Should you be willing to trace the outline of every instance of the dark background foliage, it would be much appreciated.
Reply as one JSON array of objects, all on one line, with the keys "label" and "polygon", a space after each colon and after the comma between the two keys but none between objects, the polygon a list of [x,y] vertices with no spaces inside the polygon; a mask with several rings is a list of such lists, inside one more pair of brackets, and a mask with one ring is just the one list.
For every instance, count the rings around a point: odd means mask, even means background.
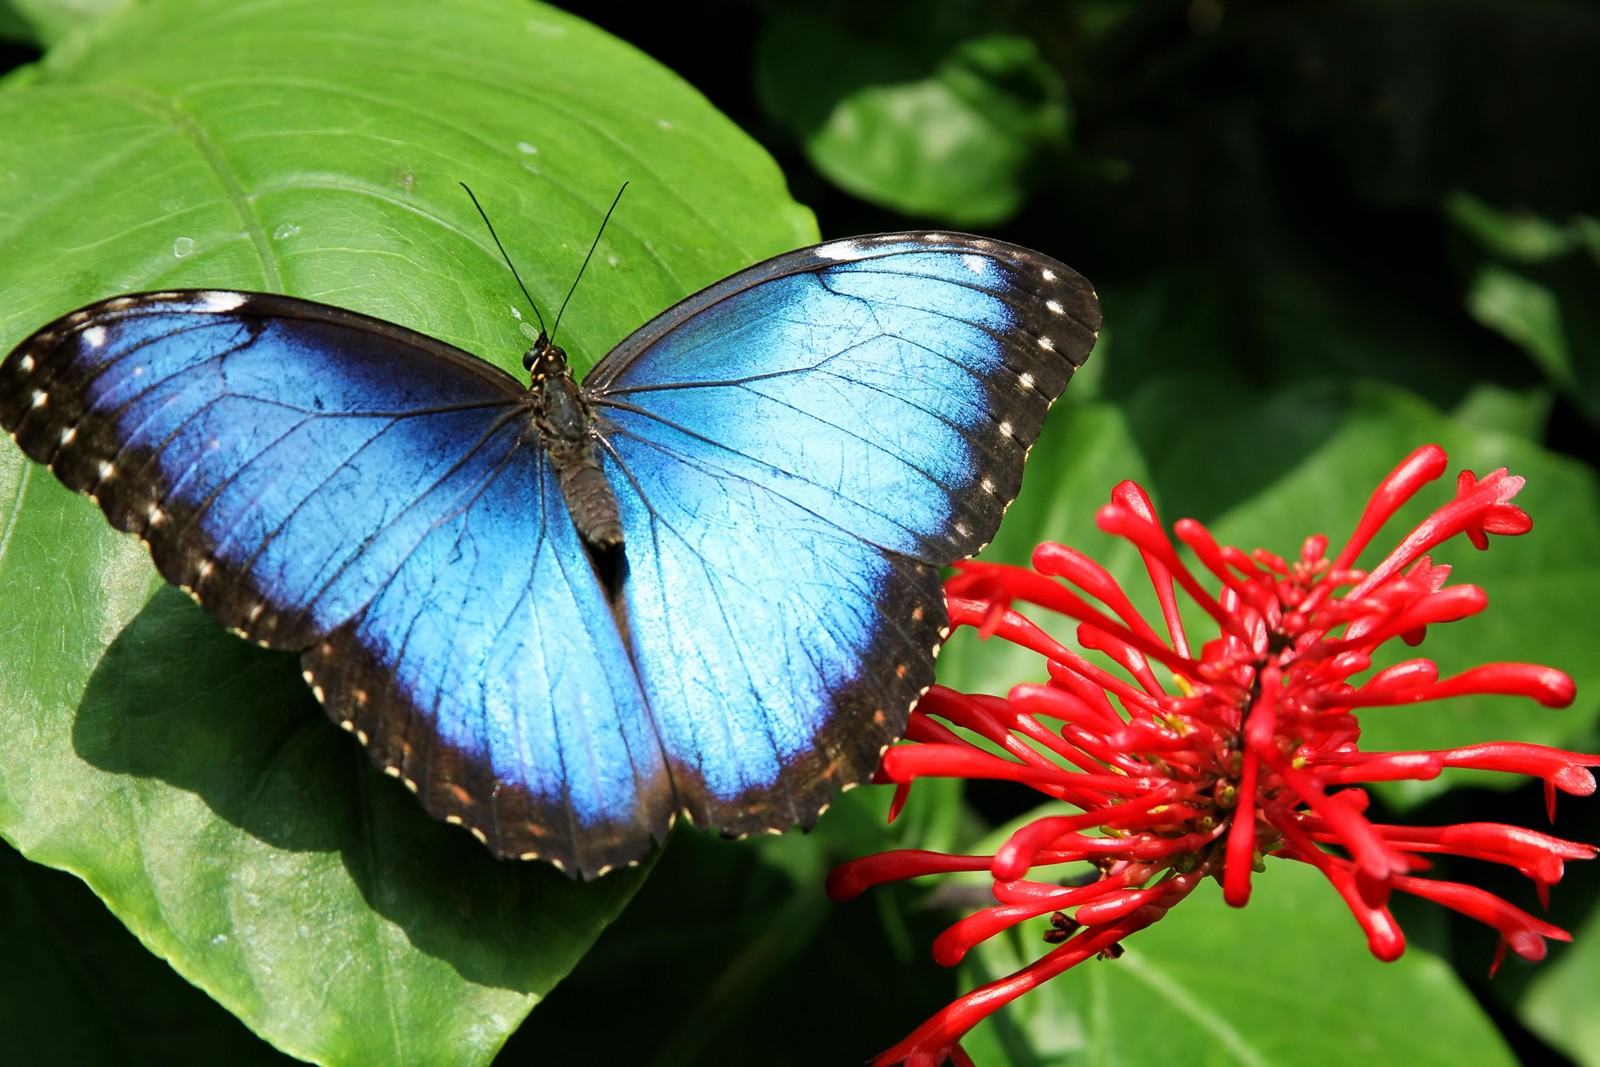
[{"label": "dark background foliage", "polygon": [[[1593,477],[1600,417],[1600,137],[1600,9],[1589,3],[1453,0],[1419,4],[1144,0],[858,3],[713,0],[689,6],[575,2],[566,6],[678,72],[777,157],[795,198],[815,210],[824,237],[924,226],[973,228],[1051,252],[1093,279],[1105,298],[1109,343],[1095,389],[1128,414],[1128,432],[1154,471],[1166,514],[1212,519],[1224,507],[1210,488],[1267,486],[1343,425],[1352,407],[1342,389],[1398,389],[1462,420],[1508,428]],[[733,845],[680,832],[622,917],[508,1042],[496,1063],[860,1063],[954,995],[961,977],[929,964],[925,946],[961,901],[906,887],[842,907],[827,901],[819,882],[829,865],[879,842],[869,805],[838,810],[826,837]],[[7,947],[0,983],[30,996],[0,995],[0,1033],[31,1062],[265,1062],[282,1057],[139,947],[79,881],[7,853],[0,857],[0,929]],[[1426,911],[1402,915],[1415,944],[1456,965],[1501,1033],[1529,1062],[1585,1054],[1558,997],[1529,1008],[1534,969],[1510,966],[1492,984],[1482,981],[1491,945],[1482,932]],[[1467,788],[1429,797],[1385,797],[1421,823],[1490,819],[1542,825],[1538,793]],[[1024,803],[1003,789],[976,789],[940,811],[974,834],[1021,814]],[[1553,920],[1575,930],[1591,919],[1597,878],[1580,864],[1557,892]],[[1212,447],[1174,457],[1171,412],[1188,410]],[[1574,802],[1556,832],[1593,841],[1594,812]],[[1011,1063],[1080,1062],[1015,1038]],[[1166,380],[1189,384],[1188,407],[1157,404]],[[38,54],[17,44],[3,58],[20,66]],[[1305,996],[1316,994],[1315,963],[1305,965]],[[1569,728],[1560,744],[1596,748]],[[1570,623],[1592,635],[1593,614]],[[1567,977],[1582,988],[1588,962]]]},{"label": "dark background foliage", "polygon": [[[1344,375],[1392,381],[1448,410],[1485,382],[1546,398],[1545,445],[1591,465],[1599,459],[1600,243],[1523,253],[1474,224],[1474,201],[1526,226],[1560,226],[1600,210],[1600,116],[1600,5],[1482,0],[1417,4],[1199,0],[1084,3],[798,4],[717,2],[699,6],[691,25],[678,10],[598,3],[577,10],[678,70],[777,156],[798,199],[815,209],[824,237],[965,221],[956,194],[937,211],[900,212],[891,196],[872,204],[821,176],[803,147],[814,117],[772,108],[773,65],[796,64],[813,83],[812,114],[860,89],[849,55],[857,49],[884,60],[884,83],[929,73],[954,42],[999,32],[1029,39],[1070,108],[1070,137],[1030,139],[1015,212],[983,221],[983,231],[1061,255],[1107,292],[1108,330],[1118,331],[1118,292],[1162,293],[1168,359],[1205,361],[1211,349],[1182,343],[1185,314],[1224,318],[1230,365],[1214,367],[1220,377],[1252,384]],[[1527,337],[1473,300],[1485,269],[1505,263],[1555,294],[1557,327],[1575,364],[1565,383],[1517,343]],[[857,969],[833,964],[893,952],[844,910],[771,987],[777,998],[755,1018],[792,1017],[796,980],[849,988]],[[1535,1063],[1567,1058],[1525,1029],[1515,1014],[1516,967],[1485,984],[1483,954],[1493,938],[1464,927],[1440,938],[1464,937],[1463,970],[1521,1057]],[[1406,815],[1421,824],[1490,819],[1544,826],[1541,790],[1529,786],[1514,797],[1468,790]],[[883,1008],[853,1041],[829,1031],[816,1062],[845,1062],[825,1049],[860,1049],[897,1032],[875,1025],[902,1000],[933,1004],[949,993],[927,969],[905,968],[901,984],[860,991]],[[1558,892],[1556,922],[1578,923],[1598,881],[1579,864]],[[1018,814],[1008,789],[969,787],[968,796],[995,824]],[[796,21],[824,22],[827,47],[795,57]],[[1595,816],[1572,805],[1558,831],[1592,841]],[[537,1012],[509,1048],[535,1048],[548,1020]],[[1048,96],[1034,79],[995,80],[1027,102]],[[617,937],[666,881],[659,874],[611,935]],[[1303,363],[1283,365],[1283,330],[1293,331]],[[727,1054],[761,1044],[736,1029]],[[1104,388],[1118,393],[1114,364]],[[578,996],[577,981],[554,996]],[[1423,929],[1438,916],[1411,916]]]}]

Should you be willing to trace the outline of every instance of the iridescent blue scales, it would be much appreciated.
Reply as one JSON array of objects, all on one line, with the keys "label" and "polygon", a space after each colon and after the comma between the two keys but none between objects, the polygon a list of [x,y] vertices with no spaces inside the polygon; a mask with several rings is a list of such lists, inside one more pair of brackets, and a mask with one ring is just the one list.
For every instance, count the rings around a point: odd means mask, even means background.
[{"label": "iridescent blue scales", "polygon": [[572,450],[550,436],[547,394],[464,352],[395,325],[291,297],[224,291],[149,293],[110,299],[69,314],[25,340],[0,366],[0,420],[30,456],[97,501],[113,525],[144,538],[163,576],[187,589],[217,621],[267,646],[299,650],[318,700],[437,816],[468,827],[499,855],[542,858],[585,877],[643,858],[680,814],[733,835],[812,825],[838,789],[866,780],[929,683],[946,624],[939,568],[984,546],[1019,488],[1024,459],[1048,409],[1093,345],[1100,314],[1089,284],[1062,264],[1014,245],[954,234],[905,233],[838,241],[782,255],[727,278],[646,323],[573,388],[558,350],[551,350],[589,453],[608,483],[623,543],[596,539],[589,500],[566,499],[559,469]]}]

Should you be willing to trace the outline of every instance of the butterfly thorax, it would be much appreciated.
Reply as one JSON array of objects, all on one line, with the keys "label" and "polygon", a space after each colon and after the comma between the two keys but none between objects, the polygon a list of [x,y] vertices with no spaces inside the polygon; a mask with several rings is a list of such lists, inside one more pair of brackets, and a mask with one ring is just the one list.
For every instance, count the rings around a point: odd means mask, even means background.
[{"label": "butterfly thorax", "polygon": [[542,331],[522,360],[531,373],[529,392],[533,430],[537,433],[538,443],[549,456],[578,533],[595,549],[610,550],[619,547],[623,540],[617,502],[601,466],[593,415],[572,374],[563,349],[553,345]]}]

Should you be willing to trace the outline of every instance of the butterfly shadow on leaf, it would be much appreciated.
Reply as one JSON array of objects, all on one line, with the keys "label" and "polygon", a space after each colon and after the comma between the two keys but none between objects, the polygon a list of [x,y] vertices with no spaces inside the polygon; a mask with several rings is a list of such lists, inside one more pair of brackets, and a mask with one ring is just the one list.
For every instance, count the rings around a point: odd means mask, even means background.
[{"label": "butterfly shadow on leaf", "polygon": [[[430,819],[398,783],[377,772],[356,742],[333,727],[300,679],[297,655],[265,651],[222,632],[178,589],[164,585],[112,642],[90,679],[76,716],[72,743],[78,755],[98,768],[127,778],[119,793],[125,827],[147,853],[189,852],[189,884],[163,883],[158,892],[216,892],[218,863],[237,867],[223,883],[244,882],[260,889],[251,895],[254,907],[285,907],[308,879],[326,881],[336,908],[320,924],[330,945],[343,936],[340,920],[358,900],[403,930],[416,949],[445,961],[470,981],[525,991],[528,979],[493,949],[519,940],[507,931],[561,911],[605,910],[638,884],[628,873],[586,891],[546,865],[497,861],[466,833]],[[186,798],[149,785],[150,778],[200,799],[221,822],[199,818]],[[343,874],[327,869],[329,852],[339,852]]]}]

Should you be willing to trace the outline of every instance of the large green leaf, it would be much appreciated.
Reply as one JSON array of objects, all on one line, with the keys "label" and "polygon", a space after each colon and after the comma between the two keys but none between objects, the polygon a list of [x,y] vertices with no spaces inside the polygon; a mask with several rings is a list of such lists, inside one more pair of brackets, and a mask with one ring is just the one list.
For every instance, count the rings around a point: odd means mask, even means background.
[{"label": "large green leaf", "polygon": [[[418,328],[513,368],[524,345],[515,287],[458,182],[470,183],[491,214],[547,318],[565,294],[609,200],[624,180],[633,183],[562,324],[562,340],[585,367],[652,313],[730,270],[815,236],[767,157],[684,83],[627,46],[554,9],[507,0],[396,3],[371,0],[210,1],[140,5],[91,26],[0,86],[0,351],[70,307],[122,291],[184,286],[266,289],[325,300]],[[0,466],[0,832],[29,858],[77,874],[149,948],[282,1050],[317,1062],[485,1062],[637,888],[638,871],[575,885],[547,867],[498,863],[466,835],[430,821],[401,787],[375,773],[358,747],[328,723],[298,680],[294,656],[261,652],[218,631],[187,599],[159,583],[142,549],[8,446]]]}]

